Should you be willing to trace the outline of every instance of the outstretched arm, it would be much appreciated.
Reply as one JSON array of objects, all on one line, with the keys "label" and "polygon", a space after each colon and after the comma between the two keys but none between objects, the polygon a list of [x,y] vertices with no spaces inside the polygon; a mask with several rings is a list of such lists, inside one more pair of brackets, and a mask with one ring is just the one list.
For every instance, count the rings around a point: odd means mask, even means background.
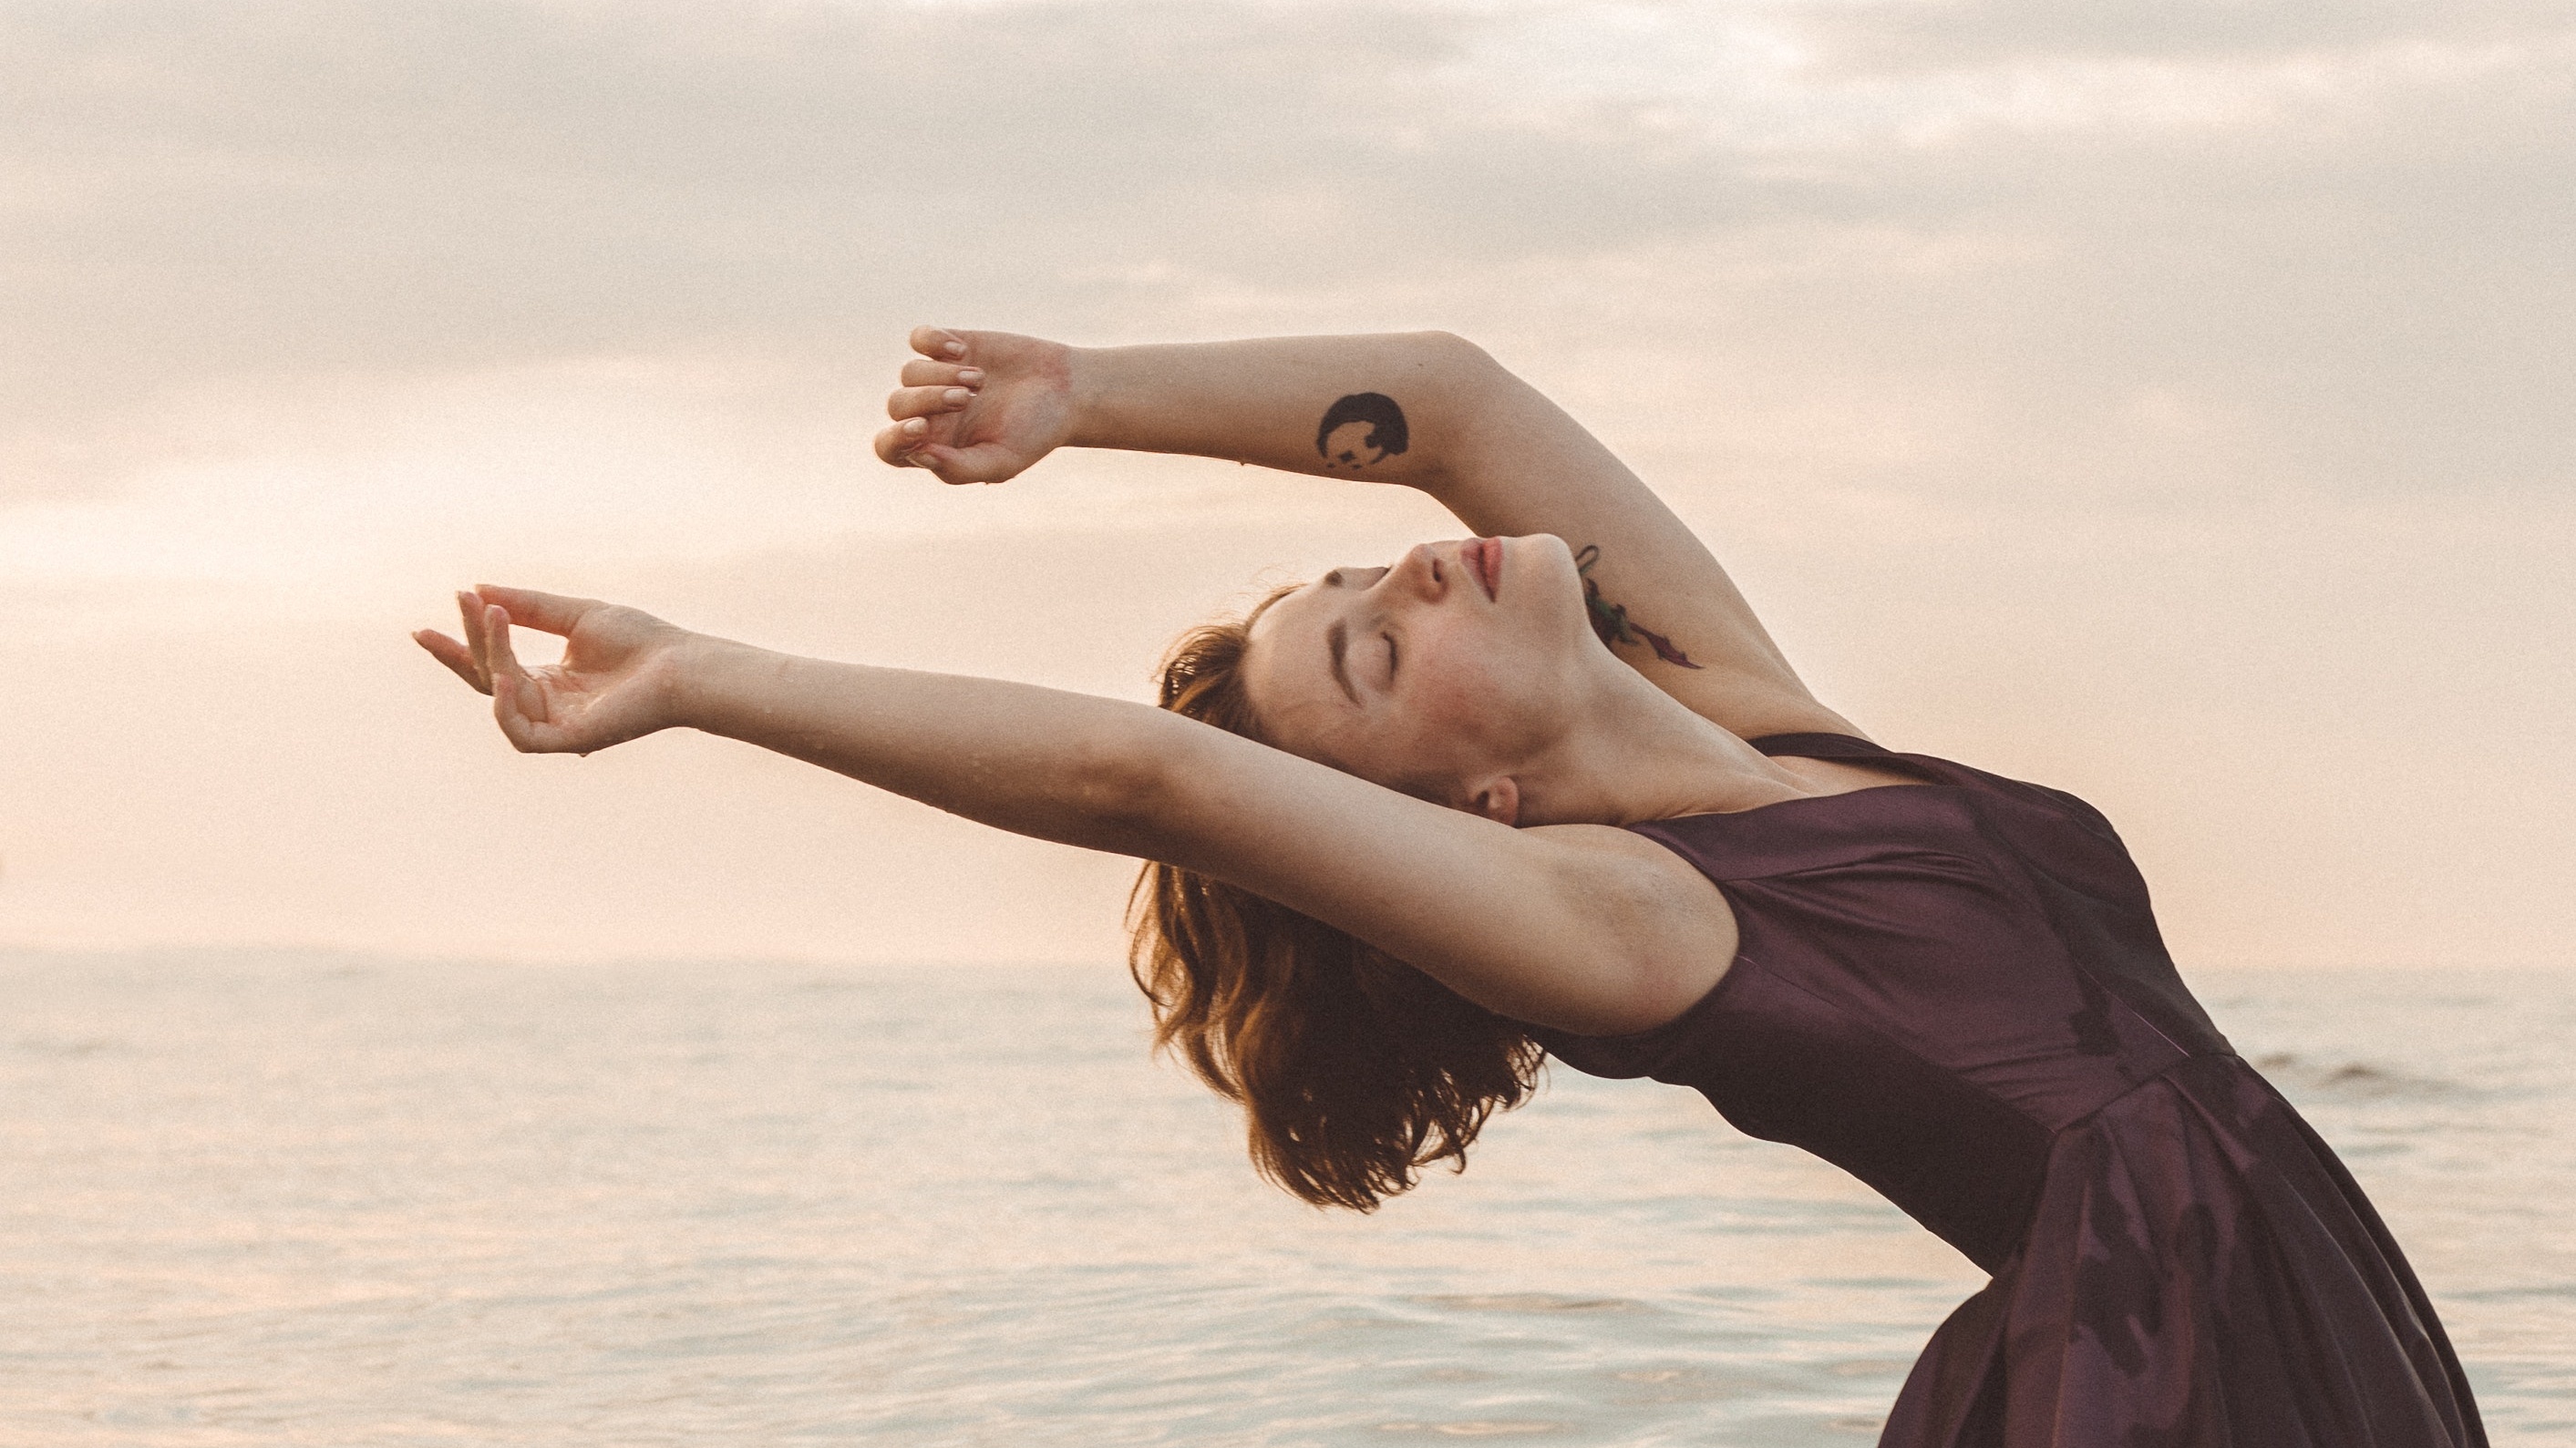
[{"label": "outstretched arm", "polygon": [[1412,486],[1433,496],[1478,535],[1557,534],[1582,557],[1595,627],[1614,651],[1697,712],[1743,737],[1809,730],[1856,733],[1852,725],[1814,699],[1712,554],[1642,481],[1573,418],[1474,345],[1444,333],[1260,339],[1234,342],[1081,349],[1012,334],[921,328],[888,411],[897,421],[877,437],[877,452],[889,463],[925,467],[951,482],[1005,480],[1061,445],[1216,456],[1296,472]]},{"label": "outstretched arm", "polygon": [[[1712,986],[1734,953],[1734,920],[1721,895],[1668,851],[1624,830],[1588,825],[1520,830],[1404,795],[1150,706],[988,679],[843,664],[787,656],[684,631],[632,609],[520,590],[488,588],[463,596],[465,639],[424,631],[415,638],[468,683],[493,695],[496,721],[521,751],[583,753],[665,727],[691,727],[757,744],[1014,833],[1178,864],[1243,886],[1366,939],[1490,1008],[1519,1019],[1597,1034],[1637,1029],[1669,1018]],[[508,638],[513,621],[568,636],[564,663],[529,671],[516,662]]]}]

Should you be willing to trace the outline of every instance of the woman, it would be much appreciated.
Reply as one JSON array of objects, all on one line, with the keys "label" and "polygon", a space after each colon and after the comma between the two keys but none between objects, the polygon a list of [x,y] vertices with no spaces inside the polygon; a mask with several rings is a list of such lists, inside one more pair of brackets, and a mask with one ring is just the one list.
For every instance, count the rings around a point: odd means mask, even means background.
[{"label": "woman", "polygon": [[[586,752],[675,725],[741,738],[1017,833],[1144,857],[1135,963],[1165,1039],[1248,1110],[1255,1161],[1306,1200],[1365,1209],[1466,1148],[1489,1113],[1522,1099],[1544,1051],[1586,1071],[1693,1085],[1746,1132],[1799,1144],[1851,1171],[1995,1275],[1937,1333],[1892,1411],[1884,1444],[2460,1446],[2484,1441],[2456,1359],[2396,1246],[2327,1148],[2223,1040],[2183,987],[2158,938],[2143,884],[2108,823],[2073,796],[1878,745],[1809,694],[1713,558],[1641,482],[1567,416],[1467,343],[1435,334],[1081,350],[1010,334],[921,330],[878,454],[954,483],[1003,481],[1062,445],[1189,453],[1424,489],[1480,534],[1274,593],[1248,621],[1195,630],[1166,661],[1163,710],[1003,682],[795,659],[684,631],[631,609],[499,587],[464,595],[464,640],[423,631],[420,643],[481,691],[519,749]],[[563,665],[526,671],[510,651],[513,623],[568,637]]]}]

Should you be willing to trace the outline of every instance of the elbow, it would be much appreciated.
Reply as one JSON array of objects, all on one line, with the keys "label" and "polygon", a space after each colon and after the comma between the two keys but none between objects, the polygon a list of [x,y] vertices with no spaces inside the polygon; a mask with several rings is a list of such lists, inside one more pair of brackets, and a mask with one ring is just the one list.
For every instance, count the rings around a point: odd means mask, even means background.
[{"label": "elbow", "polygon": [[1423,365],[1445,377],[1471,382],[1479,378],[1500,375],[1503,371],[1499,363],[1479,345],[1454,333],[1436,330],[1412,334],[1420,349]]}]

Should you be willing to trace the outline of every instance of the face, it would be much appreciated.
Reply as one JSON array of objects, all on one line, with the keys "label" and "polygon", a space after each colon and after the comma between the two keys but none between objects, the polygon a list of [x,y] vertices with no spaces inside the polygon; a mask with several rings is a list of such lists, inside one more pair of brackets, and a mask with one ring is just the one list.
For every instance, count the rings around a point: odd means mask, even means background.
[{"label": "face", "polygon": [[1536,758],[1570,727],[1598,646],[1586,620],[1580,580],[1568,547],[1554,536],[1421,544],[1388,568],[1340,568],[1278,600],[1255,624],[1244,663],[1246,690],[1268,737],[1282,748],[1435,802],[1502,816],[1496,781]]}]

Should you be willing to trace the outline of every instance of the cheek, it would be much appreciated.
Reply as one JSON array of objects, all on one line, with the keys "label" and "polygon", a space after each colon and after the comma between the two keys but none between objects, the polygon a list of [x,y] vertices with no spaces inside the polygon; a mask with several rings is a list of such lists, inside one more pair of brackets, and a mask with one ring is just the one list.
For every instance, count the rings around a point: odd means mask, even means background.
[{"label": "cheek", "polygon": [[1525,640],[1528,646],[1487,656],[1479,681],[1486,734],[1520,748],[1559,731],[1590,683],[1565,649]]},{"label": "cheek", "polygon": [[1477,649],[1455,648],[1440,650],[1426,664],[1415,684],[1411,713],[1428,743],[1508,740],[1528,712],[1534,677],[1526,662],[1488,647]]}]

